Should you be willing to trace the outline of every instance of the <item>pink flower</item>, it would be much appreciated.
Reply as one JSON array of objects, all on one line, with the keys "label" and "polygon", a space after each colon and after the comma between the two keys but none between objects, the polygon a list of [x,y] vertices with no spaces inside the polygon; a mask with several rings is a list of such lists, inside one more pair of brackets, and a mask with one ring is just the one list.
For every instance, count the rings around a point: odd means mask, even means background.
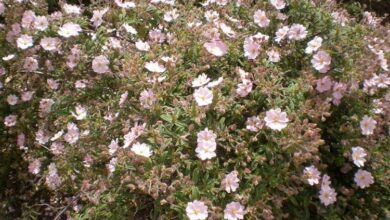
[{"label": "pink flower", "polygon": [[290,28],[288,32],[288,38],[291,40],[302,40],[306,38],[308,31],[307,33],[306,27],[300,24],[293,24]]},{"label": "pink flower", "polygon": [[238,172],[236,171],[232,171],[232,172],[225,176],[221,183],[222,187],[229,193],[231,192],[235,192],[239,186]]},{"label": "pink flower", "polygon": [[366,160],[365,158],[367,155],[366,151],[363,148],[359,146],[352,148],[352,158],[355,165],[359,167],[363,167]]},{"label": "pink flower", "polygon": [[337,194],[334,189],[329,186],[325,185],[324,184],[321,188],[319,197],[321,202],[322,203],[326,206],[327,206],[336,202],[337,198],[336,199]]},{"label": "pink flower", "polygon": [[51,79],[47,79],[47,83],[49,88],[53,90],[57,90],[59,86],[58,80]]},{"label": "pink flower", "polygon": [[213,100],[213,94],[211,90],[205,87],[202,87],[195,90],[193,95],[194,95],[195,100],[199,107],[200,106],[205,106],[211,104]]},{"label": "pink flower", "polygon": [[51,153],[57,156],[58,156],[64,153],[64,144],[61,142],[56,142],[58,141],[54,142],[50,145],[50,149]]},{"label": "pink flower", "polygon": [[30,163],[28,167],[29,172],[35,175],[39,173],[40,171],[41,165],[41,161],[37,159],[36,159],[31,162]]},{"label": "pink flower", "polygon": [[274,63],[279,62],[281,58],[280,57],[280,53],[277,51],[273,49],[269,50],[266,53],[268,57],[269,61],[273,62]]},{"label": "pink flower", "polygon": [[131,131],[127,133],[124,137],[124,143],[123,148],[125,149],[129,147],[139,136],[143,134],[146,127],[146,123],[143,124],[139,126],[137,122],[131,129]]},{"label": "pink flower", "polygon": [[21,97],[22,101],[26,102],[31,100],[34,93],[33,91],[27,91],[23,92]]},{"label": "pink flower", "polygon": [[253,85],[252,81],[247,79],[243,79],[241,83],[238,84],[238,87],[236,91],[237,93],[240,97],[244,97],[248,95],[252,90]]},{"label": "pink flower", "polygon": [[40,101],[39,110],[42,113],[50,113],[51,111],[52,106],[54,103],[55,102],[51,99],[43,99]]},{"label": "pink flower", "polygon": [[37,16],[34,21],[34,28],[37,30],[43,31],[47,29],[48,27],[48,21],[46,17],[44,16]]},{"label": "pink flower", "polygon": [[93,22],[93,26],[98,27],[103,23],[103,16],[108,12],[109,8],[105,8],[101,10],[95,10],[93,11],[93,15],[90,21]]},{"label": "pink flower", "polygon": [[3,2],[0,2],[0,15],[2,15],[5,11],[5,6]]},{"label": "pink flower", "polygon": [[253,132],[257,132],[261,129],[263,128],[264,124],[264,122],[257,116],[251,116],[253,117],[249,117],[246,122],[246,129],[248,129],[248,130]]},{"label": "pink flower", "polygon": [[355,175],[354,180],[358,187],[362,188],[363,189],[370,186],[370,185],[374,183],[374,180],[372,174],[370,172],[360,169],[359,169]]},{"label": "pink flower", "polygon": [[36,16],[34,12],[30,10],[26,10],[23,14],[21,23],[22,27],[28,29],[32,27],[34,21]]},{"label": "pink flower", "polygon": [[79,135],[80,137],[78,126],[77,128],[76,124],[70,122],[70,123],[67,124],[67,132],[64,136],[64,140],[70,144],[72,145],[76,143],[79,139]]},{"label": "pink flower", "polygon": [[7,95],[7,100],[8,104],[12,106],[17,104],[19,99],[18,96],[17,96],[13,94],[12,94],[8,96]]},{"label": "pink flower", "polygon": [[157,62],[150,61],[150,62],[145,63],[145,67],[148,71],[156,73],[162,73],[166,71],[166,68],[162,65]]},{"label": "pink flower", "polygon": [[156,42],[160,43],[164,42],[166,38],[164,33],[159,29],[154,29],[149,32],[149,36],[150,40]]},{"label": "pink flower", "polygon": [[338,105],[339,105],[340,102],[347,88],[346,89],[346,84],[338,82],[336,82],[333,86],[333,90],[332,94],[333,100],[332,99],[333,104]]},{"label": "pink flower", "polygon": [[73,23],[69,22],[60,27],[58,31],[58,34],[63,37],[68,38],[74,36],[78,36],[80,32],[82,32],[80,25]]},{"label": "pink flower", "polygon": [[191,220],[205,220],[208,216],[208,210],[207,206],[203,202],[196,200],[192,201],[194,202],[190,202],[187,204],[186,211],[187,217]]},{"label": "pink flower", "polygon": [[377,123],[373,118],[366,115],[365,115],[360,123],[360,127],[363,135],[369,135],[373,134],[373,132],[375,128]]},{"label": "pink flower", "polygon": [[95,57],[92,63],[92,67],[94,71],[95,72],[99,74],[103,74],[109,71],[110,70],[108,64],[109,66],[110,61],[108,60],[106,56],[102,55]]},{"label": "pink flower", "polygon": [[261,10],[257,10],[257,12],[256,10],[253,16],[254,21],[258,26],[263,28],[268,26],[270,22],[270,21],[267,17],[265,11]]},{"label": "pink flower", "polygon": [[214,131],[208,130],[206,127],[206,129],[202,131],[197,134],[197,147],[195,151],[196,151],[198,157],[202,160],[210,159],[216,156],[215,149],[216,151],[216,135],[212,132]]},{"label": "pink flower", "polygon": [[57,167],[56,169],[55,163],[51,163],[48,167],[49,171],[46,177],[46,184],[51,190],[55,190],[56,189],[60,186],[61,182],[61,179],[57,172]]},{"label": "pink flower", "polygon": [[38,62],[35,58],[31,57],[26,57],[25,61],[23,65],[23,67],[26,71],[30,72],[34,72],[35,71],[39,68],[38,63]]},{"label": "pink flower", "polygon": [[119,139],[114,139],[112,140],[111,141],[111,142],[108,147],[109,149],[109,154],[112,156],[115,154],[119,147],[118,140]]},{"label": "pink flower", "polygon": [[21,35],[17,40],[17,44],[18,48],[22,49],[23,50],[33,46],[33,38],[31,36],[27,35],[23,34],[25,35]]},{"label": "pink flower", "polygon": [[151,89],[147,90],[146,89],[141,92],[140,97],[139,99],[142,107],[146,109],[151,109],[154,104],[157,100],[157,99],[152,90]]},{"label": "pink flower", "polygon": [[17,120],[17,116],[15,115],[9,115],[5,117],[4,121],[4,125],[8,127],[12,127],[16,125]]},{"label": "pink flower", "polygon": [[311,61],[312,64],[315,69],[321,73],[325,73],[330,69],[331,59],[330,55],[327,52],[323,51],[318,51],[313,57]]},{"label": "pink flower", "polygon": [[308,167],[305,167],[303,174],[304,176],[307,180],[309,184],[310,185],[314,185],[319,183],[319,180],[322,178],[320,177],[321,173],[318,170],[314,165],[312,165]]},{"label": "pink flower", "polygon": [[71,112],[72,116],[76,118],[76,120],[81,120],[85,119],[87,115],[87,111],[85,107],[84,107],[79,104],[75,107],[75,112]]},{"label": "pink flower", "polygon": [[245,207],[238,202],[232,202],[228,204],[227,204],[224,211],[224,219],[231,220],[245,219],[244,218],[245,213],[246,215]]},{"label": "pink flower", "polygon": [[328,76],[326,76],[321,79],[317,80],[317,83],[316,90],[321,93],[327,91],[331,89],[332,85],[332,81],[330,77]]},{"label": "pink flower", "polygon": [[285,8],[286,4],[284,0],[270,0],[270,2],[277,10],[281,10],[281,9]]},{"label": "pink flower", "polygon": [[279,43],[287,37],[290,29],[288,26],[284,26],[280,28],[279,28],[276,33],[275,41]]},{"label": "pink flower", "polygon": [[211,41],[204,44],[204,46],[208,52],[214,55],[215,56],[220,57],[226,54],[228,49],[225,43],[219,39],[215,39]]},{"label": "pink flower", "polygon": [[273,130],[277,130],[280,131],[284,128],[287,127],[287,123],[289,122],[286,112],[282,112],[280,108],[275,108],[277,109],[270,109],[270,110],[266,112],[266,116],[264,119],[265,123],[266,121],[266,126],[267,126]]},{"label": "pink flower", "polygon": [[250,37],[246,37],[244,41],[244,55],[249,59],[256,59],[259,54],[260,46],[261,45],[257,42],[255,40],[251,35]]},{"label": "pink flower", "polygon": [[59,38],[45,37],[41,39],[40,44],[43,49],[47,51],[54,51],[58,50],[59,44],[60,46],[60,42]]}]

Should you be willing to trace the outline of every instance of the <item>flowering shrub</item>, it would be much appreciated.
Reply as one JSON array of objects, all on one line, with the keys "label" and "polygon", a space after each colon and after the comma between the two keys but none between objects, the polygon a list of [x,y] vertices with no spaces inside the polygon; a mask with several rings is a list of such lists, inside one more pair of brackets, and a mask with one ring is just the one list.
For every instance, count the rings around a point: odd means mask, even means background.
[{"label": "flowering shrub", "polygon": [[43,219],[264,219],[309,219],[316,218],[339,219],[389,219],[390,178],[389,173],[390,82],[388,63],[390,48],[390,32],[374,14],[355,10],[350,13],[331,0],[265,0],[261,1],[237,0],[176,1],[172,0],[104,1],[83,6],[63,3],[58,11],[48,13],[46,0],[0,0],[1,26],[0,41],[1,125],[0,177],[1,218]]}]

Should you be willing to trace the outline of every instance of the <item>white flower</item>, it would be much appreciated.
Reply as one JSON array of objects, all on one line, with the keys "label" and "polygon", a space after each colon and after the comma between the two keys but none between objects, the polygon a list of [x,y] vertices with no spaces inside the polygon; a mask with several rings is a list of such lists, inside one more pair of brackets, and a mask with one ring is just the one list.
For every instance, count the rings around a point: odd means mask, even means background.
[{"label": "white flower", "polygon": [[231,220],[245,219],[244,218],[244,216],[246,212],[244,209],[246,208],[238,202],[232,202],[228,204],[227,204],[225,209],[224,212],[224,219]]},{"label": "white flower", "polygon": [[210,81],[210,77],[209,79],[208,76],[204,73],[202,73],[202,74],[197,77],[197,78],[192,81],[192,87],[200,87],[205,85]]},{"label": "white flower", "polygon": [[308,43],[306,48],[305,51],[306,54],[311,54],[316,51],[321,47],[323,40],[321,37],[317,36],[309,42]]},{"label": "white flower", "polygon": [[304,176],[307,180],[309,184],[310,185],[314,185],[319,183],[319,180],[322,178],[320,177],[321,173],[318,170],[314,165],[312,165],[308,167],[305,167],[304,172]]},{"label": "white flower", "polygon": [[69,14],[80,15],[81,13],[81,8],[79,6],[75,5],[68,4],[64,4],[63,7],[63,8],[65,12],[65,13]]},{"label": "white flower", "polygon": [[58,132],[49,140],[54,141],[58,139],[63,135],[64,131],[62,130]]},{"label": "white flower", "polygon": [[106,56],[102,55],[95,57],[92,63],[92,67],[93,71],[99,74],[103,74],[109,71],[109,66],[108,66],[110,62]]},{"label": "white flower", "polygon": [[150,61],[145,64],[145,67],[148,71],[158,73],[162,73],[166,71],[166,68],[162,65],[161,65],[157,62]]},{"label": "white flower", "polygon": [[210,82],[205,86],[208,88],[213,88],[219,85],[223,82],[223,77],[219,77],[218,79]]},{"label": "white flower", "polygon": [[281,9],[285,8],[286,4],[284,0],[270,0],[270,2],[277,10],[281,10]]},{"label": "white flower", "polygon": [[273,130],[277,130],[280,131],[288,125],[286,124],[290,121],[289,120],[287,117],[287,116],[286,112],[282,112],[280,108],[275,108],[277,109],[270,109],[270,110],[266,112],[266,116],[264,119],[265,123],[266,121],[266,126],[267,126]]},{"label": "white flower", "polygon": [[362,188],[363,189],[370,186],[370,185],[374,183],[374,180],[372,174],[370,172],[360,169],[359,169],[355,175],[354,180],[358,187]]},{"label": "white flower", "polygon": [[27,35],[21,35],[17,40],[17,45],[20,49],[24,49],[23,50],[33,46],[33,38],[31,36]]},{"label": "white flower", "polygon": [[135,35],[138,33],[135,28],[127,24],[123,24],[122,26],[123,26],[127,33],[129,33]]},{"label": "white flower", "polygon": [[119,7],[123,8],[128,9],[136,7],[135,3],[131,1],[117,0],[115,0],[115,2]]},{"label": "white flower", "polygon": [[318,51],[313,57],[311,61],[313,67],[321,73],[326,73],[329,69],[331,62],[331,58],[329,54],[327,52],[323,51]]},{"label": "white flower", "polygon": [[150,46],[148,42],[144,42],[140,40],[138,40],[135,44],[136,48],[141,51],[148,51],[150,50]]},{"label": "white flower", "polygon": [[363,148],[359,146],[352,148],[352,158],[355,165],[359,167],[363,167],[366,160],[365,158],[367,155],[366,151]]},{"label": "white flower", "polygon": [[79,34],[82,30],[80,26],[80,25],[73,23],[70,22],[65,24],[59,28],[58,33],[61,36],[67,38],[74,36],[78,36]]},{"label": "white flower", "polygon": [[363,135],[369,135],[373,134],[373,132],[375,128],[377,123],[373,118],[366,115],[365,115],[360,123],[360,127]]},{"label": "white flower", "polygon": [[205,87],[201,87],[201,88],[196,89],[193,95],[194,95],[195,100],[199,107],[200,106],[205,106],[211,104],[213,100],[213,94],[211,90]]},{"label": "white flower", "polygon": [[196,200],[192,201],[194,202],[190,202],[187,204],[186,211],[187,217],[191,220],[205,220],[208,216],[208,210],[207,206],[203,202]]},{"label": "white flower", "polygon": [[324,184],[321,188],[319,197],[321,202],[322,203],[326,206],[327,206],[336,202],[337,198],[336,199],[337,194],[334,189],[329,186],[325,185]]},{"label": "white flower", "polygon": [[138,142],[134,144],[133,145],[131,148],[131,152],[132,150],[135,154],[145,157],[150,157],[152,154],[152,150],[151,152],[150,146],[144,143],[140,143]]},{"label": "white flower", "polygon": [[257,12],[256,10],[253,16],[254,21],[258,26],[263,28],[268,26],[270,22],[270,21],[267,17],[265,11],[261,10],[257,10]]},{"label": "white flower", "polygon": [[239,186],[238,172],[236,171],[232,171],[232,172],[225,176],[221,183],[223,188],[229,193],[231,192],[235,192]]},{"label": "white flower", "polygon": [[75,120],[84,120],[82,119],[86,118],[87,114],[87,112],[86,108],[80,105],[78,105],[75,107],[75,111],[77,112],[71,112],[72,116],[73,116],[77,119]]}]

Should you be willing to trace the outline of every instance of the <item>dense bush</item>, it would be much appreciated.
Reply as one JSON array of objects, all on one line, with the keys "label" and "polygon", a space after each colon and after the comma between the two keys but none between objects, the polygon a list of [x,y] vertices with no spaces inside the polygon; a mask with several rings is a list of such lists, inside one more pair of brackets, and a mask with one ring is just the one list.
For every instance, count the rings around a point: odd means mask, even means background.
[{"label": "dense bush", "polygon": [[241,0],[176,1],[172,0],[98,1],[82,6],[58,2],[59,9],[45,1],[1,0],[0,13],[3,18],[0,35],[1,136],[0,167],[0,219],[306,219],[384,219],[390,216],[389,160],[390,130],[390,81],[387,61],[390,50],[390,32],[374,14],[355,8],[348,10],[339,8],[335,1],[310,0]]}]

